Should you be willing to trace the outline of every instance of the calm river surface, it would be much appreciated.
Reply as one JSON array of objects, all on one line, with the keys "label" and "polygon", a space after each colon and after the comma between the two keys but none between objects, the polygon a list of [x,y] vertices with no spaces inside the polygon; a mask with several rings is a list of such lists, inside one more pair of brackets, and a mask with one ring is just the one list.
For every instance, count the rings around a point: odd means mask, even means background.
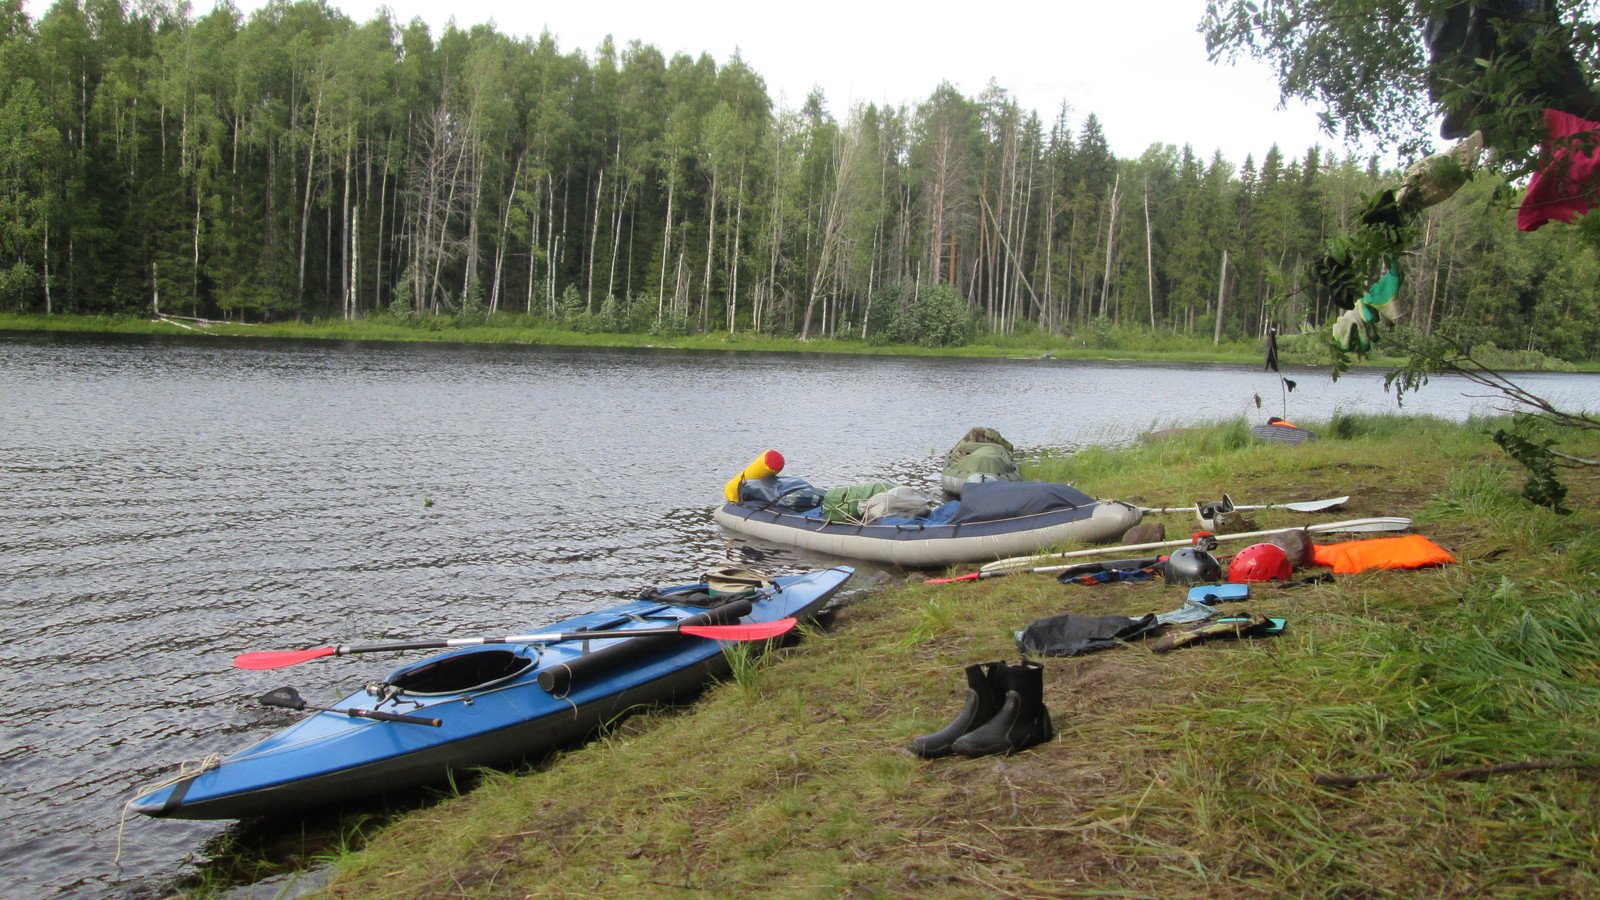
[{"label": "calm river surface", "polygon": [[[359,658],[326,660],[295,673],[233,670],[235,653],[374,639],[505,633],[628,599],[646,584],[692,580],[729,549],[709,517],[724,482],[764,448],[781,450],[795,473],[822,487],[880,478],[933,487],[938,455],[976,424],[994,427],[1023,449],[1126,442],[1146,430],[1244,415],[1254,422],[1285,411],[1276,375],[1245,367],[433,345],[0,334],[0,680],[12,700],[0,714],[0,897],[158,897],[237,826],[130,818],[120,830],[121,806],[139,786],[166,777],[180,763],[231,751],[287,722],[250,700],[291,680],[315,703],[398,663]],[[1305,370],[1287,404],[1289,420],[1325,420],[1334,412],[1394,411],[1375,372],[1340,379]],[[1407,401],[1406,411],[1458,419],[1493,409],[1461,382],[1438,380]],[[1600,376],[1534,375],[1519,381],[1573,408],[1595,408]],[[767,569],[800,572],[815,561],[790,560]]]}]

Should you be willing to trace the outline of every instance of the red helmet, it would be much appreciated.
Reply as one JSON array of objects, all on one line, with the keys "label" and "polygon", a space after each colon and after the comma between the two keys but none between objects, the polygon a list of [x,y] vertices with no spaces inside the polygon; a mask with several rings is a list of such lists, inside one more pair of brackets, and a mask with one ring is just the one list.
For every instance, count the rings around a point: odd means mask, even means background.
[{"label": "red helmet", "polygon": [[1272,580],[1289,580],[1292,575],[1292,567],[1283,548],[1273,543],[1260,543],[1245,548],[1233,557],[1228,568],[1228,582],[1233,583],[1242,583]]}]

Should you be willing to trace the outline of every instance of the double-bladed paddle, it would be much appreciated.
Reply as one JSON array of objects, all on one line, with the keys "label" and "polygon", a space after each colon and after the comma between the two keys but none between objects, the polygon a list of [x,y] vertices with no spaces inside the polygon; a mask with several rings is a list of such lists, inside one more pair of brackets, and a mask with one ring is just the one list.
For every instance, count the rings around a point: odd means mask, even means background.
[{"label": "double-bladed paddle", "polygon": [[[1349,495],[1321,500],[1255,505],[1229,505],[1229,511],[1242,511],[1280,509],[1301,512],[1320,512],[1338,507],[1350,501]],[[1195,511],[1196,507],[1192,505],[1185,507],[1169,507],[1155,508],[1141,507],[1141,511],[1147,513],[1166,513]]]},{"label": "double-bladed paddle", "polygon": [[769,622],[723,625],[683,625],[670,627],[626,630],[537,633],[501,637],[442,639],[365,645],[342,645],[299,650],[250,652],[236,656],[233,663],[238,668],[255,670],[276,669],[319,658],[364,653],[446,648],[504,643],[555,643],[578,640],[602,640],[641,637],[688,636],[727,641],[755,641],[777,637],[790,631],[798,621],[791,617]]},{"label": "double-bladed paddle", "polygon": [[1067,564],[1044,567],[979,571],[947,578],[931,578],[926,580],[926,584],[942,584],[978,580],[1010,575],[1043,572],[1052,572],[1063,573],[1067,570],[1078,569],[1082,571],[1072,573],[1077,575],[1126,569],[1140,569],[1154,564],[1160,561],[1163,557],[1148,557],[1136,559],[1118,560],[1108,562]]},{"label": "double-bladed paddle", "polygon": [[[1369,518],[1239,533],[1213,535],[1219,541],[1232,541],[1254,539],[1282,533],[1302,530],[1311,533],[1403,531],[1411,527],[1413,520],[1403,517],[1373,517]],[[1192,545],[1193,538],[1142,544],[1100,547],[1072,551],[998,560],[980,566],[983,572],[1009,572],[1051,560],[1117,553],[1129,553]]]}]

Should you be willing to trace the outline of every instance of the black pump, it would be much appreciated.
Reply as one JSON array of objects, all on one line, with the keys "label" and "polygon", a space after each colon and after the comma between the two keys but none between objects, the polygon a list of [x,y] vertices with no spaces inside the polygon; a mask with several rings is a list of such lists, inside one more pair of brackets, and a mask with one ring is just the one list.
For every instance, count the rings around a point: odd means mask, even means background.
[{"label": "black pump", "polygon": [[999,664],[1005,687],[1005,701],[1000,710],[980,727],[956,739],[951,749],[958,754],[969,757],[1013,753],[1053,739],[1054,731],[1048,711],[1043,702],[1043,664],[1024,659],[1018,666]]},{"label": "black pump", "polygon": [[940,731],[914,739],[910,745],[911,753],[923,758],[935,758],[950,755],[957,740],[988,722],[1000,711],[1006,700],[1006,686],[1003,674],[1006,667],[1002,661],[967,666],[965,671],[968,683],[967,699],[963,708],[953,721]]}]

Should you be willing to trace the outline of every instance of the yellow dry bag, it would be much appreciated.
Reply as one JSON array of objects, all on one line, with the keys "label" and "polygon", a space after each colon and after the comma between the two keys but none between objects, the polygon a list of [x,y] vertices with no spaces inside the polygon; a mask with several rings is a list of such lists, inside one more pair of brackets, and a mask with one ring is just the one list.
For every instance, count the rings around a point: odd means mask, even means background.
[{"label": "yellow dry bag", "polygon": [[739,485],[746,480],[764,478],[782,471],[784,464],[784,457],[776,450],[768,450],[758,456],[738,475],[727,482],[724,489],[725,498],[730,502],[739,502]]}]

